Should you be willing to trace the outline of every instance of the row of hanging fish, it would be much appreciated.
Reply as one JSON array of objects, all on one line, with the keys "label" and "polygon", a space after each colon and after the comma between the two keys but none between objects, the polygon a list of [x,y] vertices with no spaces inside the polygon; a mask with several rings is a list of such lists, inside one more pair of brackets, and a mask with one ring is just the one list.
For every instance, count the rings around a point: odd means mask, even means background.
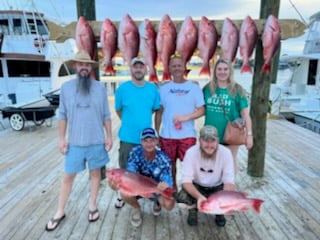
[{"label": "row of hanging fish", "polygon": [[[149,70],[149,80],[154,82],[158,81],[156,66],[162,64],[163,71],[162,80],[170,80],[171,78],[168,67],[170,56],[175,53],[179,53],[186,64],[189,62],[196,50],[203,63],[199,75],[206,76],[210,76],[210,62],[217,50],[219,45],[221,50],[220,57],[233,62],[237,54],[238,47],[243,61],[240,72],[253,72],[249,63],[259,37],[257,28],[255,23],[249,15],[244,19],[239,30],[234,22],[229,18],[224,19],[220,36],[213,21],[204,16],[200,20],[198,27],[190,16],[186,17],[178,32],[174,23],[168,15],[164,15],[157,27],[157,32],[154,25],[150,20],[146,19],[137,26],[129,14],[126,14],[120,22],[118,29],[110,19],[106,18],[101,25],[100,39],[101,47],[104,59],[105,72],[110,75],[115,75],[115,70],[111,62],[119,49],[125,64],[129,65],[132,58],[139,55],[143,57]],[[267,18],[261,38],[263,47],[263,53],[264,63],[260,72],[270,72],[270,65],[272,58],[279,48],[281,39],[280,26],[278,21],[272,14]],[[92,59],[97,60],[97,49],[93,31],[90,25],[84,17],[80,17],[78,21],[75,36],[78,49],[84,49],[89,53]]]}]

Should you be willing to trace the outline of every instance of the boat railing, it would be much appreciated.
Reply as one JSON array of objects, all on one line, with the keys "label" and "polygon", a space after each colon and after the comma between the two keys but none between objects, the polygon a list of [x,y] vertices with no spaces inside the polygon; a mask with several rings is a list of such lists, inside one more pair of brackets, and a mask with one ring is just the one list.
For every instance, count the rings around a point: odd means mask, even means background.
[{"label": "boat railing", "polygon": [[[27,17],[27,15],[25,11],[23,11],[24,20],[26,24],[28,34],[36,36],[34,38],[34,46],[38,49],[39,53],[43,54],[44,53],[44,49],[46,45],[46,41],[48,41],[49,37],[49,30],[44,19],[43,18],[41,14],[37,14],[37,13],[33,11],[31,12],[32,16],[32,18],[31,19]],[[44,31],[40,31],[38,23],[39,20],[42,26],[44,27]],[[46,35],[45,37],[43,36]]]}]

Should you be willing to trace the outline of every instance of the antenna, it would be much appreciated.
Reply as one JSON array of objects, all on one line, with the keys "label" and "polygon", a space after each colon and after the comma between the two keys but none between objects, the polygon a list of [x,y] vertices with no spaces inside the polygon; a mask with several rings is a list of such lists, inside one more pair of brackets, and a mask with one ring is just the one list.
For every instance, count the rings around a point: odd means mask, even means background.
[{"label": "antenna", "polygon": [[302,15],[295,6],[291,0],[289,0],[290,3],[295,10],[298,14],[300,17],[302,21],[305,25],[308,25],[306,21],[305,20]]}]

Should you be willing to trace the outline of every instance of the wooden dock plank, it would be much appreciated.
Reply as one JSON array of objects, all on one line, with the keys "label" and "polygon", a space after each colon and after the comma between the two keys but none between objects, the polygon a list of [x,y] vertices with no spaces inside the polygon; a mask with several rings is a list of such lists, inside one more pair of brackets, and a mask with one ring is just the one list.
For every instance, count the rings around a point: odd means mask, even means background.
[{"label": "wooden dock plank", "polygon": [[[199,213],[199,223],[197,227],[191,227],[186,223],[187,215],[187,210],[176,207],[171,211],[162,210],[161,215],[156,218],[152,213],[153,202],[144,199],[140,200],[143,211],[143,225],[139,228],[132,227],[130,223],[131,208],[127,205],[121,210],[114,209],[114,204],[117,194],[108,187],[106,181],[102,181],[98,203],[101,218],[95,223],[88,223],[89,176],[87,171],[80,173],[76,178],[73,190],[66,208],[66,218],[56,231],[48,233],[44,229],[45,225],[53,214],[56,208],[59,188],[63,172],[63,156],[58,152],[57,122],[55,118],[52,127],[43,126],[32,128],[27,128],[20,132],[15,132],[10,129],[0,130],[0,210],[0,239],[8,240],[33,239],[104,239],[187,239],[320,239],[320,198],[319,187],[320,167],[319,163],[320,149],[320,136],[284,120],[267,120],[267,141],[265,163],[265,172],[263,178],[254,178],[247,175],[247,150],[242,145],[239,152],[239,170],[237,176],[237,188],[248,193],[252,197],[264,199],[260,214],[256,214],[253,210],[237,213],[232,216],[226,216],[227,223],[224,228],[216,227],[213,215]],[[112,126],[114,145],[109,153],[111,162],[106,167],[117,167],[119,141],[116,137],[120,122],[112,109]],[[197,129],[203,125],[203,118],[197,121]],[[178,163],[178,183],[180,183],[180,163]],[[113,98],[110,102],[111,110],[113,107]]]}]

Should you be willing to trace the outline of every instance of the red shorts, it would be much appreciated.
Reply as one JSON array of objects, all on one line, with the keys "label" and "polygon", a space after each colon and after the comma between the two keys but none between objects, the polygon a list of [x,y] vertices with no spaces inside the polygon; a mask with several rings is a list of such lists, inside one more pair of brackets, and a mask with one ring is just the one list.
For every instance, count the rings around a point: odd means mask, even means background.
[{"label": "red shorts", "polygon": [[163,152],[167,154],[172,161],[176,161],[176,159],[180,158],[180,161],[183,161],[185,153],[190,147],[196,144],[196,138],[192,137],[191,138],[177,139],[169,139],[160,137],[160,147]]}]

